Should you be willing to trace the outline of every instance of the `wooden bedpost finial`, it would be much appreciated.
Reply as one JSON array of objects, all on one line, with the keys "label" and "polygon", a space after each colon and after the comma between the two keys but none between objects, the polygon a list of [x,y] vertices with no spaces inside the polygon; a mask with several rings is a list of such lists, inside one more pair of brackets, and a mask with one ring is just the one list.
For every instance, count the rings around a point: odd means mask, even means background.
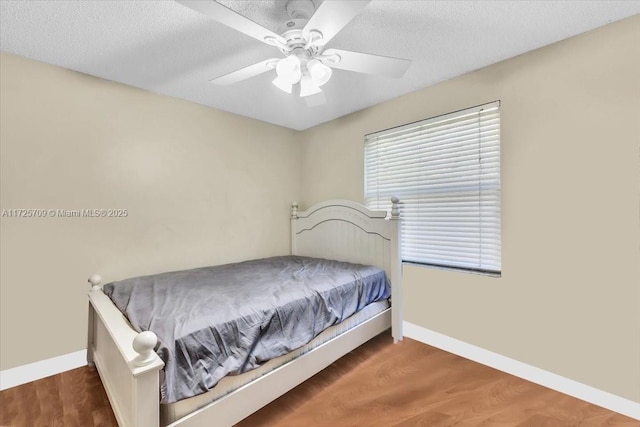
[{"label": "wooden bedpost finial", "polygon": [[145,366],[155,360],[155,354],[154,349],[158,340],[156,335],[150,331],[143,331],[134,338],[132,345],[133,349],[139,354],[133,361],[133,365],[137,367]]},{"label": "wooden bedpost finial", "polygon": [[291,214],[291,218],[293,219],[297,219],[298,217],[298,203],[296,202],[292,202]]},{"label": "wooden bedpost finial", "polygon": [[100,285],[102,280],[101,276],[97,274],[93,274],[93,275],[89,277],[88,281],[91,285],[91,290],[100,290],[101,286]]},{"label": "wooden bedpost finial", "polygon": [[391,199],[392,204],[391,213],[391,218],[394,219],[398,219],[400,215],[400,211],[399,206],[400,199],[396,196],[392,196]]}]

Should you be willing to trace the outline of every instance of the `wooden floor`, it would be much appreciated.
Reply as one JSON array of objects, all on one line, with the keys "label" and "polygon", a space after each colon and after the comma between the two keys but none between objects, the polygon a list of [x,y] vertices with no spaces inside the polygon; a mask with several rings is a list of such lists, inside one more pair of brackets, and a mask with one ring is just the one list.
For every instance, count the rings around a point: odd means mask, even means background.
[{"label": "wooden floor", "polygon": [[111,427],[117,424],[102,384],[96,370],[88,367],[83,367],[9,389],[0,392],[0,426],[31,427],[86,427],[90,426]]},{"label": "wooden floor", "polygon": [[[640,422],[409,339],[393,346],[388,333],[377,337],[239,424],[238,427],[294,426],[345,426],[429,426],[547,427],[556,426],[640,426]],[[20,427],[59,426],[117,426],[95,369],[84,367],[32,383],[0,392],[0,425]]]}]

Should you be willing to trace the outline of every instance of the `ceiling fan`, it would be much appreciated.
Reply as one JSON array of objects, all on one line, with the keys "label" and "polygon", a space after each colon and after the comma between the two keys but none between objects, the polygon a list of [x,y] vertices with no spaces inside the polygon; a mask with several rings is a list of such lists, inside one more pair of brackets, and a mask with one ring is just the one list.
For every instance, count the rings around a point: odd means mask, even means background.
[{"label": "ceiling fan", "polygon": [[283,58],[271,58],[213,79],[212,83],[220,85],[230,85],[275,69],[276,75],[273,84],[287,93],[292,93],[293,86],[299,84],[299,96],[304,97],[322,93],[320,87],[330,80],[333,68],[363,73],[376,74],[394,78],[400,78],[411,64],[410,60],[362,53],[331,48],[325,50],[325,45],[363,9],[372,0],[326,0],[321,3],[317,10],[312,0],[289,0],[286,4],[286,10],[289,17],[278,34],[258,24],[221,4],[213,0],[175,0],[180,4],[206,15],[229,27],[279,49],[284,56]]}]

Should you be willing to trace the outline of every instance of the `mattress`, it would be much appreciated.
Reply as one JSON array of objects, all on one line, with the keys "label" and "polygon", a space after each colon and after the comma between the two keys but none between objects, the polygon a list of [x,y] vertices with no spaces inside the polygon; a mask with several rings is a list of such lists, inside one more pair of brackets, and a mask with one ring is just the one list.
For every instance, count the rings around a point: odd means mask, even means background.
[{"label": "mattress", "polygon": [[125,315],[137,332],[151,330],[158,336],[157,353],[166,365],[160,373],[161,403],[172,403],[204,393],[214,388],[220,380],[228,375],[238,375],[261,366],[270,360],[289,353],[308,343],[328,327],[338,324],[375,301],[384,300],[390,296],[390,285],[383,270],[377,267],[309,257],[283,256],[134,278],[105,285],[104,292]]},{"label": "mattress", "polygon": [[239,375],[233,375],[222,378],[213,389],[203,394],[173,403],[160,405],[160,411],[161,425],[168,425],[206,405],[219,399],[258,378],[290,362],[314,349],[390,308],[389,300],[382,300],[371,304],[342,322],[327,329],[314,338],[311,342],[289,353],[271,360],[260,367]]}]

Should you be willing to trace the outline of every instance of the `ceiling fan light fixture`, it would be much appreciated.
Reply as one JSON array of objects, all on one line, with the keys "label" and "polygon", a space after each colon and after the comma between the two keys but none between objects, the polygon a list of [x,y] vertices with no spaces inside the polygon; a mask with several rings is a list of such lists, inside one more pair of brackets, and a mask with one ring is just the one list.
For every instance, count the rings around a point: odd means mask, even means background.
[{"label": "ceiling fan light fixture", "polygon": [[301,76],[301,62],[299,58],[295,55],[291,55],[278,61],[276,68],[276,72],[279,78],[283,79],[291,85],[296,83],[300,80]]},{"label": "ceiling fan light fixture", "polygon": [[277,76],[272,82],[274,85],[283,91],[289,94],[293,93],[292,92],[292,84],[287,80],[279,76]]},{"label": "ceiling fan light fixture", "polygon": [[304,97],[320,93],[321,91],[320,87],[316,83],[310,75],[306,74],[301,77],[300,83],[300,97]]},{"label": "ceiling fan light fixture", "polygon": [[307,67],[312,78],[314,82],[317,86],[321,86],[328,82],[332,75],[332,69],[321,62],[317,59],[312,59],[307,63]]}]

